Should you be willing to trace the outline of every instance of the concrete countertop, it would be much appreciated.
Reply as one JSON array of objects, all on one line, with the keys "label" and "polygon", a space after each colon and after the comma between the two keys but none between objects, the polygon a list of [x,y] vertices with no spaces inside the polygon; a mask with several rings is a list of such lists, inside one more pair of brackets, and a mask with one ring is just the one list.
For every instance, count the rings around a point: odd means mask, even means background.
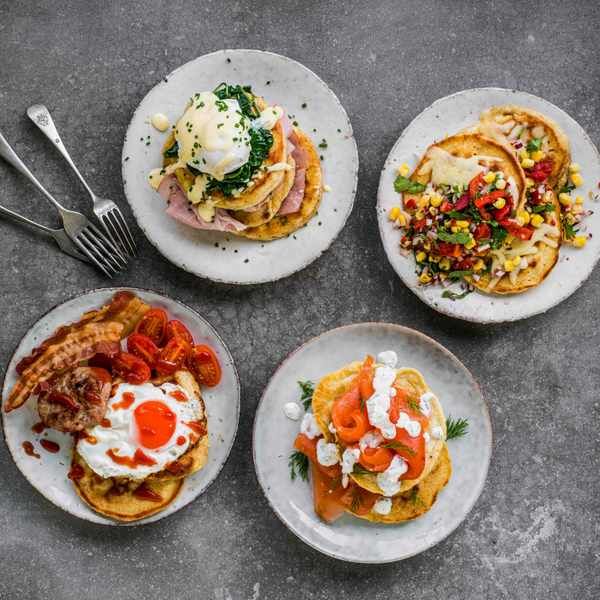
[{"label": "concrete countertop", "polygon": [[[387,263],[379,238],[374,209],[379,173],[390,147],[410,120],[437,98],[462,89],[490,85],[520,89],[542,96],[567,111],[600,143],[600,7],[597,2],[440,2],[271,2],[227,1],[41,2],[4,0],[0,5],[0,129],[47,187],[73,207],[83,207],[82,189],[24,113],[28,105],[43,101],[51,110],[67,147],[94,188],[120,203],[132,223],[122,188],[120,161],[123,136],[134,109],[150,87],[175,67],[203,53],[226,47],[258,48],[288,55],[312,69],[329,84],[349,112],[358,144],[361,164],[356,206],[345,229],[329,251],[304,271],[274,284],[234,288],[200,280],[168,264],[135,228],[141,258],[111,284],[150,287],[184,301],[202,313],[221,332],[236,361],[242,382],[242,414],[237,442],[220,477],[206,493],[176,515],[152,525],[136,528],[109,528],[78,521],[51,505],[26,482],[1,444],[0,545],[0,600],[193,598],[214,600],[361,599],[378,600],[400,597],[449,600],[491,598],[591,599],[600,597],[598,534],[600,488],[598,470],[600,271],[566,301],[548,313],[520,323],[482,328],[442,317],[423,305],[398,279]],[[254,412],[262,390],[278,363],[303,341],[334,326],[368,320],[395,321],[428,334],[454,352],[477,377],[490,404],[495,437],[492,464],[484,492],[464,524],[436,548],[403,562],[379,567],[344,564],[320,555],[290,534],[271,511],[257,484],[251,459],[251,432]],[[52,306],[83,290],[109,284],[104,278],[21,227],[0,220],[2,242],[0,280],[0,363],[4,366],[26,329]],[[57,221],[42,197],[7,165],[0,164],[1,202],[49,224]]]}]

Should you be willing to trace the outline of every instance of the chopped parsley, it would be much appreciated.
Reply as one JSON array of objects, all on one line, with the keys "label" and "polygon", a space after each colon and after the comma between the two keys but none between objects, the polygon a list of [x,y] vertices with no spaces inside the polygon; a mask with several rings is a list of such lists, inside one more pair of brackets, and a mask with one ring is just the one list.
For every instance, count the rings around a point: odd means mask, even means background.
[{"label": "chopped parsley", "polygon": [[565,238],[568,240],[573,239],[576,235],[578,230],[575,228],[573,224],[568,223],[568,221],[564,220],[563,221],[563,225]]},{"label": "chopped parsley", "polygon": [[448,272],[448,278],[452,280],[458,280],[473,274],[473,270],[457,270],[453,271]]},{"label": "chopped parsley", "polygon": [[439,240],[445,242],[457,244],[464,244],[470,241],[471,237],[469,233],[461,231],[460,232],[452,233],[443,230],[439,230],[437,234]]},{"label": "chopped parsley", "polygon": [[526,146],[527,151],[531,153],[535,152],[540,150],[542,145],[542,138],[534,138],[530,140],[529,140]]},{"label": "chopped parsley", "polygon": [[543,204],[537,205],[532,207],[532,213],[539,213],[550,212],[554,211],[554,206],[551,202],[547,204]]}]

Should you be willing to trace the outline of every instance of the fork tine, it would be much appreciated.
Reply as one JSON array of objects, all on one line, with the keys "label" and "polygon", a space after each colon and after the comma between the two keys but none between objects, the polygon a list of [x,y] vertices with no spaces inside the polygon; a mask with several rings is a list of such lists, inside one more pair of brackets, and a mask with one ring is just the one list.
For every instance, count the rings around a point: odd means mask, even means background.
[{"label": "fork tine", "polygon": [[129,253],[125,245],[123,240],[111,219],[109,219],[109,212],[102,214],[99,218],[104,230],[109,238],[114,241],[120,251],[122,251],[125,253]]},{"label": "fork tine", "polygon": [[131,255],[134,256],[136,255],[136,246],[135,241],[123,216],[119,208],[117,206],[108,213],[112,215],[114,220],[117,224],[121,233],[121,239],[125,240],[128,247]]},{"label": "fork tine", "polygon": [[91,262],[105,274],[108,278],[112,278],[112,274],[108,272],[105,268],[95,257],[90,250],[85,246],[78,236],[77,238],[72,238],[77,247],[89,258]]},{"label": "fork tine", "polygon": [[111,254],[106,247],[102,246],[102,241],[90,227],[89,227],[84,230],[91,244],[92,242],[96,248],[97,252],[101,254],[104,262],[114,267],[116,271],[120,271],[127,263],[122,264],[117,260],[116,256]]},{"label": "fork tine", "polygon": [[134,252],[128,239],[123,229],[122,222],[122,216],[120,221],[118,215],[118,210],[111,209],[102,216],[101,221],[105,228],[109,228],[113,233],[113,238],[119,240],[119,247],[129,256],[134,256]]},{"label": "fork tine", "polygon": [[116,263],[109,260],[109,255],[107,255],[102,247],[98,245],[98,243],[87,229],[83,229],[80,233],[78,237],[95,256],[95,258],[112,274],[119,273],[120,267],[115,267]]},{"label": "fork tine", "polygon": [[[121,264],[121,268],[126,266],[127,262],[125,258],[119,250],[115,246],[96,226],[91,223],[90,222],[86,228],[89,233],[93,233],[98,239],[98,243],[100,246],[104,246],[104,250],[106,254],[110,256],[110,255],[106,249],[106,247],[111,250],[118,259]],[[112,258],[116,258],[113,255]]]}]

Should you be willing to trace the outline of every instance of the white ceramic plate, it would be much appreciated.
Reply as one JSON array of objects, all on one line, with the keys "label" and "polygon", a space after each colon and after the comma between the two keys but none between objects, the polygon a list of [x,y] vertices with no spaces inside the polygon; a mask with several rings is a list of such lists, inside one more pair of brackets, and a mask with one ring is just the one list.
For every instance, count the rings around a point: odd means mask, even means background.
[{"label": "white ceramic plate", "polygon": [[[454,355],[427,336],[399,325],[380,323],[362,323],[332,330],[308,341],[294,352],[279,366],[264,392],[255,417],[253,446],[255,467],[258,479],[270,505],[286,526],[305,542],[325,554],[350,562],[377,563],[397,561],[422,552],[445,538],[464,520],[482,491],[491,457],[492,432],[488,408],[473,377]],[[314,513],[311,484],[300,480],[290,481],[288,462],[294,439],[299,431],[299,421],[292,421],[285,416],[282,409],[285,403],[300,400],[298,380],[318,381],[322,376],[370,353],[375,354],[383,350],[397,351],[400,365],[420,369],[431,388],[441,400],[446,416],[469,418],[470,429],[468,436],[448,442],[452,463],[452,477],[429,512],[415,520],[396,525],[375,524],[347,515],[332,524],[323,523]]]},{"label": "white ceramic plate", "polygon": [[429,145],[470,125],[476,123],[482,111],[494,105],[515,104],[535,109],[556,121],[564,131],[570,140],[573,161],[581,164],[585,185],[576,192],[585,198],[585,208],[595,209],[595,213],[584,220],[585,230],[592,232],[600,232],[600,212],[598,203],[588,199],[588,192],[598,193],[597,185],[600,178],[600,157],[595,146],[581,126],[565,112],[542,98],[524,92],[495,88],[478,88],[459,92],[438,100],[416,117],[403,132],[387,157],[380,179],[377,210],[380,233],[387,256],[393,268],[408,287],[423,301],[438,311],[453,317],[480,323],[494,323],[519,320],[548,310],[570,296],[590,275],[600,256],[600,235],[595,235],[581,251],[565,245],[561,249],[558,263],[542,284],[524,293],[511,296],[495,296],[475,292],[458,301],[442,298],[441,286],[420,286],[415,271],[414,257],[402,257],[399,251],[401,232],[386,218],[390,207],[400,204],[400,195],[393,190],[393,183],[399,166],[407,161],[412,171]]},{"label": "white ceramic plate", "polygon": [[[226,283],[247,284],[274,281],[300,270],[318,258],[331,244],[343,227],[352,209],[356,188],[358,168],[358,155],[350,121],[344,109],[335,95],[321,79],[306,67],[283,56],[261,50],[221,50],[198,58],[175,70],[149,92],[136,109],[126,135],[123,150],[123,176],[126,196],[139,225],[150,241],[172,263],[199,276]],[[173,220],[166,215],[164,201],[149,185],[147,179],[148,172],[162,163],[161,148],[168,134],[159,134],[148,122],[155,112],[165,113],[174,124],[182,113],[189,98],[193,93],[213,89],[223,81],[248,85],[270,102],[280,104],[317,145],[325,138],[328,148],[316,148],[322,156],[323,182],[331,187],[331,192],[325,192],[318,212],[305,227],[289,237],[265,243],[239,238],[229,234],[195,230]]]},{"label": "white ceramic plate", "polygon": [[[199,496],[217,476],[229,455],[236,434],[239,418],[239,379],[229,351],[215,330],[204,318],[184,304],[155,292],[131,288],[105,288],[87,292],[55,307],[38,320],[23,337],[11,359],[7,369],[2,392],[3,403],[17,379],[15,367],[18,361],[62,325],[78,320],[84,312],[97,308],[108,301],[117,290],[126,289],[133,291],[148,303],[164,308],[172,318],[179,319],[187,326],[197,343],[205,343],[211,346],[218,355],[222,369],[222,381],[214,388],[204,388],[202,392],[207,411],[210,445],[208,462],[204,468],[186,479],[176,499],[161,512],[149,517],[126,525],[138,525],[156,521],[177,511]],[[48,428],[40,435],[33,433],[31,427],[39,421],[35,401],[29,400],[25,405],[7,414],[2,412],[5,441],[17,466],[29,482],[52,503],[77,517],[100,524],[117,525],[125,524],[105,518],[92,510],[80,499],[67,476],[71,460],[73,438],[69,435]],[[45,451],[38,443],[42,437],[59,443],[60,451],[55,454]],[[40,459],[28,456],[22,447],[23,441],[31,441]]]}]

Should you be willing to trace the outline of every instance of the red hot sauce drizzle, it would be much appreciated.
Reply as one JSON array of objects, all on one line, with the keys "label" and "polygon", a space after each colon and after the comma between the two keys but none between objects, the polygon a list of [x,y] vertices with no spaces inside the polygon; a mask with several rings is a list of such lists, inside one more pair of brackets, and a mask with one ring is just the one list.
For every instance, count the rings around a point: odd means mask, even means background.
[{"label": "red hot sauce drizzle", "polygon": [[106,453],[114,462],[121,465],[125,465],[131,468],[136,468],[140,465],[152,466],[157,463],[155,460],[148,456],[141,450],[138,448],[135,452],[133,457],[119,455],[112,449],[107,450]]},{"label": "red hot sauce drizzle", "polygon": [[59,444],[51,440],[45,439],[41,439],[39,443],[47,452],[53,453],[57,453],[60,449],[60,448]]},{"label": "red hot sauce drizzle", "polygon": [[131,392],[124,392],[122,396],[122,400],[112,405],[112,410],[122,409],[120,408],[126,409],[130,407],[135,401],[135,395]]},{"label": "red hot sauce drizzle", "polygon": [[169,395],[175,399],[180,402],[187,402],[188,400],[187,396],[180,390],[174,390],[170,392],[169,391]]},{"label": "red hot sauce drizzle", "polygon": [[149,500],[151,501],[158,502],[162,501],[162,496],[145,485],[145,484],[141,484],[133,493],[133,495],[141,499]]},{"label": "red hot sauce drizzle", "polygon": [[24,441],[22,444],[23,449],[27,455],[36,458],[40,459],[40,455],[35,452],[33,444],[29,441]]}]

